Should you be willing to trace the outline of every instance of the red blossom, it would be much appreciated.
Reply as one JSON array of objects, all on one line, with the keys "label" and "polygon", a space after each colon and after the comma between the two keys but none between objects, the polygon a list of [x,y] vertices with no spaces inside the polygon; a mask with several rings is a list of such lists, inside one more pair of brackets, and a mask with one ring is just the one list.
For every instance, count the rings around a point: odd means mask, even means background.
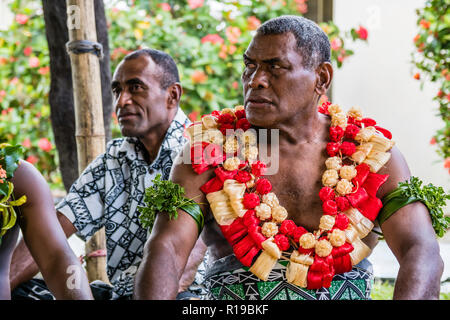
[{"label": "red blossom", "polygon": [[246,209],[253,209],[260,204],[260,200],[257,194],[253,193],[246,193],[244,196],[243,200],[243,204]]},{"label": "red blossom", "polygon": [[375,126],[377,123],[374,119],[370,118],[364,118],[360,121],[366,126],[364,127]]},{"label": "red blossom", "polygon": [[350,204],[347,198],[343,197],[337,197],[336,200],[336,202],[338,210],[342,212],[348,210],[350,208]]},{"label": "red blossom", "polygon": [[322,202],[324,202],[328,200],[334,200],[335,198],[335,193],[333,188],[329,187],[323,187],[319,192],[319,196]]},{"label": "red blossom", "polygon": [[251,165],[251,170],[253,175],[257,177],[263,176],[266,170],[266,166],[263,162],[259,161],[257,161]]},{"label": "red blossom", "polygon": [[356,147],[354,143],[344,141],[346,142],[343,142],[340,148],[341,151],[343,155],[350,156],[356,151]]},{"label": "red blossom", "polygon": [[26,15],[22,14],[17,14],[15,17],[16,22],[22,25],[26,24],[29,19],[30,18]]},{"label": "red blossom", "polygon": [[328,200],[323,203],[322,207],[324,214],[330,215],[334,215],[337,214],[337,210],[338,208],[336,202],[332,200]]},{"label": "red blossom", "polygon": [[294,221],[285,219],[287,220],[285,220],[282,222],[280,227],[279,228],[279,232],[288,236],[293,236],[294,232],[297,227]]},{"label": "red blossom", "polygon": [[29,155],[31,156],[28,156],[25,160],[30,163],[33,164],[37,163],[39,159],[35,156],[33,155]]},{"label": "red blossom", "polygon": [[241,171],[238,171],[234,178],[234,179],[240,183],[245,183],[251,180],[252,178],[249,172],[248,172],[244,170],[239,170]]},{"label": "red blossom", "polygon": [[256,191],[260,194],[265,194],[269,193],[272,189],[272,186],[269,180],[265,179],[258,179],[258,181],[256,183]]},{"label": "red blossom", "polygon": [[339,142],[343,137],[344,136],[344,132],[343,128],[339,126],[334,126],[336,127],[330,127],[329,132],[331,140],[335,142]]},{"label": "red blossom", "polygon": [[339,153],[340,147],[341,146],[340,143],[334,142],[329,142],[326,147],[327,153],[330,157],[334,157],[335,156]]},{"label": "red blossom", "polygon": [[278,234],[274,236],[274,243],[278,246],[281,251],[285,251],[289,249],[290,245],[288,238],[284,235],[282,234]]},{"label": "red blossom", "polygon": [[360,26],[358,30],[356,31],[360,39],[365,40],[367,40],[368,36],[368,33],[367,29],[361,26]]},{"label": "red blossom", "polygon": [[46,152],[49,152],[53,147],[50,141],[46,138],[41,138],[38,142],[38,147],[42,150]]},{"label": "red blossom", "polygon": [[239,119],[246,118],[246,115],[245,110],[237,110],[235,113],[236,118]]},{"label": "red blossom", "polygon": [[23,54],[26,56],[30,56],[32,52],[32,47],[29,46],[27,47],[23,50]]},{"label": "red blossom", "polygon": [[357,126],[353,124],[348,124],[345,130],[345,136],[346,138],[354,140],[356,135],[357,135],[360,130],[361,129]]},{"label": "red blossom", "polygon": [[224,43],[224,39],[222,38],[217,34],[208,34],[201,39],[201,43],[204,43],[209,42],[213,44],[222,44]]},{"label": "red blossom", "polygon": [[227,135],[227,130],[233,130],[235,129],[233,124],[227,123],[225,123],[221,125],[219,129],[223,135]]},{"label": "red blossom", "polygon": [[251,128],[251,124],[249,122],[246,118],[241,118],[243,119],[239,119],[236,124],[236,129],[243,129],[241,130],[245,131]]},{"label": "red blossom", "polygon": [[202,7],[204,4],[204,0],[188,0],[188,4],[191,9],[194,9]]},{"label": "red blossom", "polygon": [[171,11],[171,7],[170,4],[166,3],[161,3],[157,6],[159,7],[164,11],[169,12]]},{"label": "red blossom", "polygon": [[220,115],[217,121],[220,124],[233,124],[235,119],[234,116],[228,113],[224,113]]},{"label": "red blossom", "polygon": [[308,232],[306,229],[300,226],[298,227],[296,227],[294,231],[292,236],[295,242],[298,243],[300,237],[304,234]]},{"label": "red blossom", "polygon": [[318,108],[318,112],[320,112],[320,113],[328,115],[329,114],[328,109],[328,108],[331,104],[331,102],[330,101],[326,101],[323,103]]},{"label": "red blossom", "polygon": [[334,228],[339,228],[337,229],[343,230],[347,229],[349,222],[349,221],[348,217],[344,214],[340,213],[335,216],[335,221]]},{"label": "red blossom", "polygon": [[247,210],[242,219],[245,226],[246,226],[249,228],[252,226],[258,226],[261,221],[256,215],[256,214],[255,210]]}]

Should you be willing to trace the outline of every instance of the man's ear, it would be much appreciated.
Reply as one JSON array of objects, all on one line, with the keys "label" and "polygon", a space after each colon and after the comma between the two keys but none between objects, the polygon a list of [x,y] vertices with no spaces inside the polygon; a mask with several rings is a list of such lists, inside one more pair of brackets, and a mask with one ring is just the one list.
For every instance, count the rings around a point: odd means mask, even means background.
[{"label": "man's ear", "polygon": [[167,88],[167,94],[168,92],[167,99],[167,107],[170,108],[178,107],[183,91],[182,87],[180,83],[176,82],[171,85]]},{"label": "man's ear", "polygon": [[321,64],[320,64],[317,70],[318,79],[315,87],[315,91],[319,96],[324,95],[325,95],[330,86],[332,78],[333,78],[333,68],[330,62],[325,62]]}]

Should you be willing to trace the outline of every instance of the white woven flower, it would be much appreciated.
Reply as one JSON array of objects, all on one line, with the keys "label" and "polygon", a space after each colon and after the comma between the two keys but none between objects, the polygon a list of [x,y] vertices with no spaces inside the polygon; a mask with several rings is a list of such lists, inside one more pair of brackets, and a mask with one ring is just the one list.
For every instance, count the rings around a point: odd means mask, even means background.
[{"label": "white woven flower", "polygon": [[325,166],[326,164],[327,169],[331,169],[338,170],[342,167],[342,160],[340,157],[334,156],[336,157],[332,157],[328,158],[325,162]]},{"label": "white woven flower", "polygon": [[233,116],[235,119],[235,114],[233,109],[229,108],[225,108],[221,110],[221,114],[229,114]]},{"label": "white woven flower", "polygon": [[273,221],[277,223],[281,223],[287,218],[288,214],[287,210],[283,207],[282,206],[278,206],[272,209],[272,217]]},{"label": "white woven flower", "polygon": [[340,247],[341,246],[345,243],[346,239],[346,235],[344,231],[339,229],[335,229],[330,233],[328,234],[328,238],[332,246],[336,247]]},{"label": "white woven flower", "polygon": [[262,196],[262,202],[268,205],[273,208],[279,206],[279,201],[275,193],[271,192],[268,193]]},{"label": "white woven flower", "polygon": [[333,216],[329,215],[323,215],[320,219],[319,229],[323,230],[328,231],[332,229],[335,223],[335,219]]},{"label": "white woven flower", "polygon": [[239,158],[235,157],[230,158],[226,159],[223,165],[224,168],[229,171],[237,170],[239,168],[240,162]]},{"label": "white woven flower", "polygon": [[220,130],[215,129],[211,129],[203,132],[203,141],[204,141],[215,144],[222,145],[223,143],[223,139],[224,137]]},{"label": "white woven flower", "polygon": [[336,191],[342,196],[344,196],[351,193],[353,189],[353,184],[349,181],[345,179],[341,179],[337,184],[336,187]]},{"label": "white woven flower", "polygon": [[353,106],[347,113],[347,115],[350,117],[352,117],[357,120],[361,120],[363,117],[362,112],[360,108],[356,106]]},{"label": "white woven flower", "polygon": [[204,128],[209,129],[215,129],[218,127],[217,118],[211,115],[207,115],[202,118],[202,123],[204,127]]},{"label": "white woven flower", "polygon": [[322,184],[325,186],[330,187],[334,187],[338,182],[339,176],[337,170],[333,169],[329,169],[325,171],[322,177]]},{"label": "white woven flower", "polygon": [[347,117],[345,113],[343,112],[342,112],[332,115],[331,121],[331,125],[334,126],[339,126],[345,129],[347,125]]},{"label": "white woven flower", "polygon": [[271,215],[272,211],[271,207],[266,204],[262,203],[256,207],[255,206],[256,216],[262,220],[267,220],[271,218]]},{"label": "white woven flower", "polygon": [[305,249],[310,249],[315,247],[316,240],[315,236],[311,233],[308,232],[308,233],[303,234],[299,239],[299,243],[302,248]]},{"label": "white woven flower", "polygon": [[351,180],[357,175],[357,171],[354,166],[346,166],[348,165],[344,166],[340,169],[339,174],[341,177],[342,178],[350,181]]},{"label": "white woven flower", "polygon": [[275,236],[278,232],[278,227],[276,223],[272,222],[266,222],[262,225],[261,232],[262,234],[268,238]]},{"label": "white woven flower", "polygon": [[342,113],[343,110],[342,109],[339,105],[335,104],[330,104],[332,105],[328,106],[328,111],[331,116],[332,116],[338,113]]},{"label": "white woven flower", "polygon": [[333,248],[329,241],[325,239],[323,239],[316,242],[315,249],[316,254],[320,256],[320,257],[324,257],[328,256],[331,252]]},{"label": "white woven flower", "polygon": [[238,143],[237,139],[233,136],[228,136],[227,138],[226,136],[225,142],[223,146],[224,152],[227,154],[234,154],[238,149]]}]

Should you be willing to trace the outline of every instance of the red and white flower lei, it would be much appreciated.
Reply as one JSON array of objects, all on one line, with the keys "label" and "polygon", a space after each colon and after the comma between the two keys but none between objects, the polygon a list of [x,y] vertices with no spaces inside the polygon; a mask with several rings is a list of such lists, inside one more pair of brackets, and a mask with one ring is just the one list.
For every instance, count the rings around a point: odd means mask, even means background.
[{"label": "red and white flower lei", "polygon": [[[323,214],[320,220],[319,229],[311,233],[287,218],[289,214],[272,191],[271,182],[264,178],[266,164],[257,160],[256,136],[248,133],[251,126],[246,117],[244,108],[240,105],[233,109],[228,108],[203,116],[201,122],[193,123],[187,130],[191,143],[191,156],[193,171],[200,174],[214,167],[215,176],[200,188],[205,193],[216,220],[239,261],[262,280],[266,281],[270,272],[282,255],[290,255],[286,273],[287,281],[298,286],[313,289],[330,286],[334,275],[350,271],[352,267],[370,254],[371,250],[361,240],[373,229],[373,222],[382,206],[381,200],[376,197],[377,190],[389,177],[375,173],[391,158],[389,151],[394,144],[390,132],[378,126],[373,119],[363,117],[358,108],[352,108],[346,113],[337,105],[327,102],[320,106],[318,111],[331,117],[330,138],[326,150],[329,157],[325,163],[327,168],[322,177],[323,187],[318,194],[323,204]],[[240,136],[228,135],[228,130],[242,129]],[[236,156],[242,150],[243,161]]]}]

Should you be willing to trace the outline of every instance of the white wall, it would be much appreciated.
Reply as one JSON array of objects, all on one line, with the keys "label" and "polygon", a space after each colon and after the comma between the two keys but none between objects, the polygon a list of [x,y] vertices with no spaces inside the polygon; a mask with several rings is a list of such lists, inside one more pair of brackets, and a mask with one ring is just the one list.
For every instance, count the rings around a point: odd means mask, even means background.
[{"label": "white wall", "polygon": [[424,182],[442,186],[446,190],[450,189],[450,176],[444,168],[442,162],[434,163],[440,159],[429,142],[436,130],[443,127],[443,122],[436,116],[438,104],[432,100],[438,90],[435,84],[429,82],[425,84],[423,90],[420,89],[420,82],[413,78],[413,66],[411,62],[411,53],[414,49],[413,39],[419,29],[416,25],[417,16],[414,10],[424,6],[425,0],[334,0],[334,22],[343,30],[348,30],[352,27],[362,25],[368,28],[369,34],[368,42],[348,43],[348,46],[355,50],[355,54],[345,61],[343,68],[334,73],[332,102],[342,105],[346,109],[356,105],[361,107],[364,114],[377,120],[380,125],[390,130],[398,147],[405,157],[413,175],[419,176]]}]

